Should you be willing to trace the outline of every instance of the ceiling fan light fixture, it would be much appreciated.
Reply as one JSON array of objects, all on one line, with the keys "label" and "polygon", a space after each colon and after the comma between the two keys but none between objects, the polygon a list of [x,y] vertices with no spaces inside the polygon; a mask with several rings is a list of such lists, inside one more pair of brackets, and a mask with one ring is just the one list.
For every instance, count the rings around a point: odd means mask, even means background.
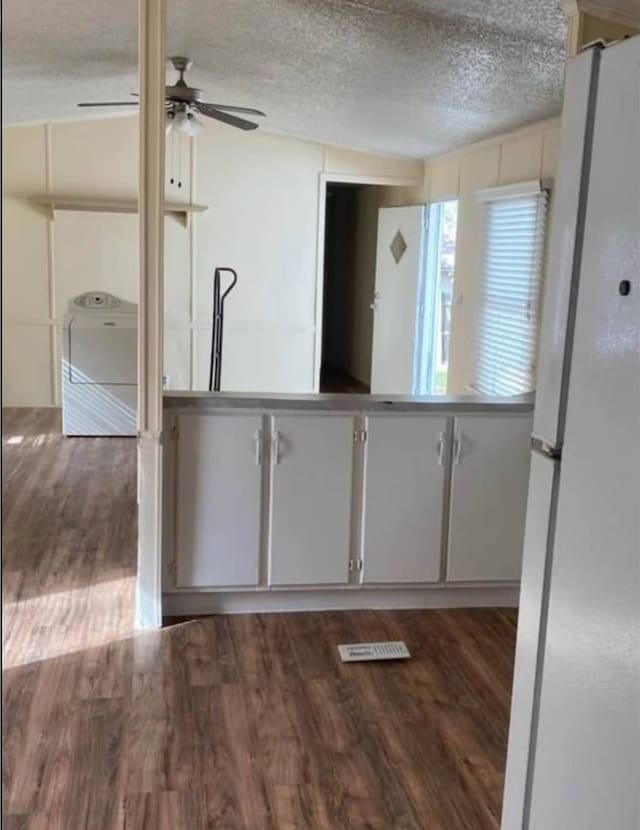
[{"label": "ceiling fan light fixture", "polygon": [[169,135],[173,129],[174,123],[174,113],[171,111],[167,111],[165,119],[165,126],[166,134]]},{"label": "ceiling fan light fixture", "polygon": [[179,109],[173,113],[173,127],[177,132],[188,133],[189,129],[189,118],[185,109]]},{"label": "ceiling fan light fixture", "polygon": [[199,119],[198,119],[194,113],[189,113],[188,116],[187,127],[186,131],[190,136],[194,136],[200,132],[203,126],[203,122]]}]

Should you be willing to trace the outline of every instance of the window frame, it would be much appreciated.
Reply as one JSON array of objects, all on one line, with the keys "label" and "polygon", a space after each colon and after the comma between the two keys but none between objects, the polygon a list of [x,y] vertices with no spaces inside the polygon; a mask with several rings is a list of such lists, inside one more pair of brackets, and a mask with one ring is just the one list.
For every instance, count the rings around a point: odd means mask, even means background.
[{"label": "window frame", "polygon": [[[551,182],[535,180],[477,191],[477,200],[482,206],[482,255],[480,275],[480,291],[476,317],[474,379],[471,389],[476,393],[502,396],[525,394],[534,391],[543,289]],[[506,228],[518,219],[520,213],[522,225],[513,229],[532,240],[528,251],[525,242],[505,240]],[[489,223],[493,223],[495,235],[493,249],[488,248],[491,244]],[[497,348],[501,347],[492,360],[486,359],[489,348]],[[519,335],[524,345],[518,354],[516,342]],[[500,299],[500,285],[510,281]],[[520,320],[522,320],[521,332],[513,334]]]}]

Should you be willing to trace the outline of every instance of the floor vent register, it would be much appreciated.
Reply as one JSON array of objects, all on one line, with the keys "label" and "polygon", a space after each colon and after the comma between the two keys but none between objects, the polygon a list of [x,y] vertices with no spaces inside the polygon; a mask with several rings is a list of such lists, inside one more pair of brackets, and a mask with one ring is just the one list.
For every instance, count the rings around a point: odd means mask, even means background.
[{"label": "floor vent register", "polygon": [[395,642],[382,642],[338,645],[338,649],[342,662],[358,662],[388,660],[398,660],[407,659],[411,656],[405,643],[401,641]]}]

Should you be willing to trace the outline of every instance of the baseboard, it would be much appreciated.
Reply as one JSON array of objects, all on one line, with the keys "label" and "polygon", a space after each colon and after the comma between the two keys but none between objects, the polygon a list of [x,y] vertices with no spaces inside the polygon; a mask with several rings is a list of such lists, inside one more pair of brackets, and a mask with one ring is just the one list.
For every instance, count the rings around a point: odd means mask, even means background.
[{"label": "baseboard", "polygon": [[47,403],[27,404],[21,403],[17,404],[11,403],[7,403],[3,401],[2,407],[2,411],[9,410],[26,410],[30,411],[48,409],[56,409],[61,411],[61,405],[57,403]]},{"label": "baseboard", "polygon": [[489,607],[517,607],[519,598],[519,586],[499,587],[441,587],[430,589],[385,589],[349,591],[339,590],[225,592],[209,593],[172,593],[163,595],[162,616],[183,616],[219,613],[226,614],[294,612],[299,611],[429,609]]}]

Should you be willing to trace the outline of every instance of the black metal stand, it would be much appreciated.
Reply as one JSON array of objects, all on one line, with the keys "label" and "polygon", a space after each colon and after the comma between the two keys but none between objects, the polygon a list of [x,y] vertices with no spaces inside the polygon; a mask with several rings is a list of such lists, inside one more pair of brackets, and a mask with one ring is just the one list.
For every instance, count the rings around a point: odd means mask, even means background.
[{"label": "black metal stand", "polygon": [[[227,296],[236,285],[238,278],[235,270],[227,267],[217,267],[214,272],[213,291],[213,322],[209,382],[209,391],[220,391],[222,356],[224,313],[224,303]],[[232,281],[225,291],[221,294],[221,272],[229,272],[232,276]]]}]

